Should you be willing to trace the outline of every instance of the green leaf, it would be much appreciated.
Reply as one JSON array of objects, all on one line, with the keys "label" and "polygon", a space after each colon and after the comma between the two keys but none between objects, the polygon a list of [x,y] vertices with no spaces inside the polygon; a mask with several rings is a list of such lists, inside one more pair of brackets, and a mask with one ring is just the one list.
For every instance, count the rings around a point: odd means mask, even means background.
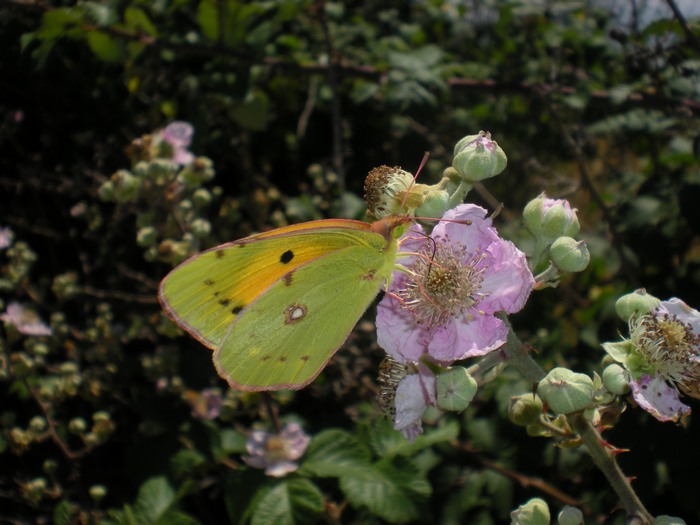
[{"label": "green leaf", "polygon": [[352,468],[363,468],[368,465],[370,458],[369,452],[361,447],[355,437],[344,431],[337,429],[331,429],[320,433],[314,437],[306,453],[305,458],[299,470],[299,474],[323,477],[339,477]]},{"label": "green leaf", "polygon": [[61,500],[56,506],[53,513],[53,521],[54,525],[70,525],[73,521],[73,515],[74,507],[72,503],[68,500]]},{"label": "green leaf", "polygon": [[309,523],[317,523],[317,518],[324,508],[324,500],[323,495],[316,485],[305,479],[293,479],[283,481],[266,491],[260,498],[256,500],[252,515],[251,525],[299,525]]},{"label": "green leaf", "polygon": [[206,459],[204,455],[195,449],[188,448],[179,450],[170,460],[170,467],[174,475],[178,477],[182,477],[196,470],[197,468],[206,463]]},{"label": "green leaf", "polygon": [[150,36],[154,36],[157,34],[157,30],[148,16],[143,10],[135,7],[127,7],[124,14],[125,23],[128,28],[136,32],[141,32]]},{"label": "green leaf", "polygon": [[92,31],[87,34],[87,42],[92,52],[100,59],[106,62],[116,62],[121,61],[124,55],[124,48],[121,42],[117,40],[110,35],[97,31]]},{"label": "green leaf", "polygon": [[439,443],[450,441],[456,439],[459,433],[459,424],[455,421],[451,421],[440,427],[427,430],[417,438],[412,444],[399,432],[393,429],[390,421],[382,420],[375,425],[370,434],[370,441],[372,448],[377,455],[381,457],[390,457],[398,455],[403,455],[410,456],[425,448],[432,446]]},{"label": "green leaf", "polygon": [[418,468],[407,458],[398,457],[391,461],[383,461],[362,469],[354,469],[350,471],[340,479],[340,487],[347,498],[354,506],[365,507],[372,513],[391,523],[402,523],[418,519],[424,513],[427,498],[431,493],[431,486],[421,474]]},{"label": "green leaf", "polygon": [[138,493],[136,504],[136,512],[150,523],[155,523],[176,503],[176,495],[174,490],[165,477],[160,476],[151,478],[144,482],[141,486]]},{"label": "green leaf", "polygon": [[255,506],[256,502],[264,493],[263,489],[270,478],[264,475],[262,471],[257,469],[243,468],[229,474],[224,481],[224,502],[230,523],[243,523],[251,513],[251,508]]}]

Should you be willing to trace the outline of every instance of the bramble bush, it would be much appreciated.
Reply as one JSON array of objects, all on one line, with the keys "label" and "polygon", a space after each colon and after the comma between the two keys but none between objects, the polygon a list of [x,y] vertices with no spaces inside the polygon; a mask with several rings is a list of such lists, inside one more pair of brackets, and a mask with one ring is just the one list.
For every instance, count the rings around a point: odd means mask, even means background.
[{"label": "bramble bush", "polygon": [[[0,146],[0,393],[0,519],[9,523],[501,523],[693,523],[700,520],[695,494],[699,425],[691,412],[700,396],[700,259],[696,203],[700,194],[698,25],[675,11],[646,24],[619,21],[585,3],[325,2],[198,0],[108,2],[5,2],[0,5]],[[289,224],[332,217],[367,219],[361,195],[369,172],[370,210],[463,221],[418,221],[400,242],[401,266],[379,304],[371,307],[317,379],[302,391],[248,392],[234,390],[216,374],[210,352],[180,330],[160,309],[157,285],[174,266],[203,249]],[[412,182],[425,149],[431,157]]]}]

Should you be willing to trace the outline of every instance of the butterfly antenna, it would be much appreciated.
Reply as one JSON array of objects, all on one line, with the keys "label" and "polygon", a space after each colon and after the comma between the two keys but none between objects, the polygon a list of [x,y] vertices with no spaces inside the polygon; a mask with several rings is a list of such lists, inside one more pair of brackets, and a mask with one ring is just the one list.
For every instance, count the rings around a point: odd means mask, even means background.
[{"label": "butterfly antenna", "polygon": [[425,151],[421,161],[418,168],[415,173],[413,180],[406,191],[402,202],[399,210],[403,209],[409,196],[410,192],[412,188],[416,183],[418,177],[430,157],[430,153],[427,151]]}]

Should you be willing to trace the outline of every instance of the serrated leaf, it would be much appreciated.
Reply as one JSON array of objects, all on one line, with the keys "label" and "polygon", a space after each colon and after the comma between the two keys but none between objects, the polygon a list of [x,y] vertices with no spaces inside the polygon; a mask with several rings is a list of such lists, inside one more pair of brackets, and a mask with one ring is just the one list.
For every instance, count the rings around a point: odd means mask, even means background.
[{"label": "serrated leaf", "polygon": [[256,501],[251,520],[251,525],[300,525],[310,523],[317,523],[317,518],[324,508],[324,500],[323,495],[316,485],[305,479],[293,479],[283,481],[267,491],[263,496]]},{"label": "serrated leaf", "polygon": [[304,457],[305,458],[299,470],[299,474],[326,477],[339,477],[352,468],[363,468],[368,465],[370,458],[369,452],[361,447],[358,442],[350,433],[337,429],[332,429],[320,433],[314,437]]},{"label": "serrated leaf", "polygon": [[392,462],[384,461],[374,464],[367,468],[353,470],[340,478],[340,487],[347,498],[354,506],[365,507],[372,513],[391,523],[402,523],[417,519],[423,514],[427,498],[431,492],[431,486],[421,474],[418,468],[407,458],[397,457]]}]

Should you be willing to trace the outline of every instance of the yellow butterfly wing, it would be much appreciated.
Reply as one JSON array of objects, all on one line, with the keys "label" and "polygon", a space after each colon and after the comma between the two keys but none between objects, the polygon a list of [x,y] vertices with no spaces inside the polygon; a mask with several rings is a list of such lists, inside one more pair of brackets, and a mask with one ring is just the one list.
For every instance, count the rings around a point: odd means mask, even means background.
[{"label": "yellow butterfly wing", "polygon": [[214,360],[220,374],[234,387],[247,390],[265,390],[303,387],[315,377],[344,340],[391,273],[397,245],[389,232],[376,233],[367,223],[343,220],[323,220],[295,225],[250,237],[214,248],[193,257],[174,269],[161,283],[159,298],[164,309],[175,322],[208,347],[216,350]]}]

